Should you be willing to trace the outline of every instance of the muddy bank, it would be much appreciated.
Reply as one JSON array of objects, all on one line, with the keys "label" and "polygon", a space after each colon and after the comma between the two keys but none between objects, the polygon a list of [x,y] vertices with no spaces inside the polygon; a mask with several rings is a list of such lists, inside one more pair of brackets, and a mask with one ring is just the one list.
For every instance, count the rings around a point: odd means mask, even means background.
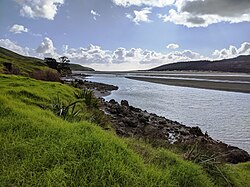
[{"label": "muddy bank", "polygon": [[194,80],[186,80],[162,78],[158,78],[142,77],[125,77],[127,78],[140,81],[144,81],[161,84],[176,86],[189,87],[207,89],[220,90],[224,91],[241,92],[246,93],[250,93],[250,84],[246,83],[237,83],[217,82],[208,81]]},{"label": "muddy bank", "polygon": [[191,160],[194,160],[198,153],[200,155],[205,155],[218,161],[233,163],[236,163],[250,161],[250,155],[245,151],[236,147],[231,146],[219,141],[214,140],[206,133],[204,134],[199,127],[189,127],[179,123],[177,121],[173,121],[142,110],[129,105],[129,104],[126,100],[122,100],[120,104],[113,100],[108,101],[103,101],[102,109],[110,116],[112,123],[117,135],[127,137],[134,137],[143,139],[150,142],[153,145],[158,146],[162,146],[166,147],[175,146],[183,150],[185,153],[184,157]]}]

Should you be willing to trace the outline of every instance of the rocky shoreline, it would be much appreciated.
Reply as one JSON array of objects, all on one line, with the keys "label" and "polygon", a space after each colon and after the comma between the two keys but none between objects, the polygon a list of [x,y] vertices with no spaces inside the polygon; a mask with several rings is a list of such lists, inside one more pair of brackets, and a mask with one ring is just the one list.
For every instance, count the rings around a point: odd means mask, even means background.
[{"label": "rocky shoreline", "polygon": [[182,149],[185,153],[184,157],[187,159],[194,160],[201,156],[205,155],[210,158],[222,162],[235,163],[250,161],[250,155],[245,151],[236,147],[231,146],[219,141],[214,140],[206,133],[204,134],[199,127],[189,127],[179,123],[179,122],[170,120],[152,113],[147,112],[129,105],[129,104],[126,100],[122,100],[120,104],[113,99],[108,102],[103,100],[103,105],[102,109],[111,117],[111,121],[116,131],[117,135],[125,137],[134,137],[146,140],[155,146],[160,146],[167,147],[176,146]]},{"label": "rocky shoreline", "polygon": [[189,127],[179,123],[179,122],[170,120],[152,113],[148,113],[147,111],[129,105],[128,101],[124,100],[119,103],[114,100],[106,101],[101,97],[103,97],[110,94],[112,90],[118,90],[117,86],[110,85],[83,80],[73,77],[75,79],[72,83],[77,87],[83,89],[88,89],[93,91],[96,97],[100,99],[101,103],[101,109],[108,115],[117,135],[123,137],[132,137],[145,140],[155,146],[161,146],[171,148],[178,148],[184,155],[186,159],[198,161],[202,157],[204,157],[221,162],[226,162],[235,164],[241,162],[245,162],[250,161],[250,155],[245,151],[239,148],[225,144],[223,142],[214,140],[206,133],[204,134],[199,127]]}]

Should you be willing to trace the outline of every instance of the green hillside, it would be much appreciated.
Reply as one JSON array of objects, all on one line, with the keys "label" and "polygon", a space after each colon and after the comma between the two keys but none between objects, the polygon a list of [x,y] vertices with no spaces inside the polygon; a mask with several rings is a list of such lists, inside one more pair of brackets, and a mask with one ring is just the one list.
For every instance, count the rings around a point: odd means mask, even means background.
[{"label": "green hillside", "polygon": [[13,74],[19,74],[27,76],[37,70],[42,70],[49,69],[45,63],[44,64],[43,60],[36,58],[23,56],[11,51],[4,48],[0,47],[0,73],[4,73],[8,72],[8,70],[4,65],[4,63],[8,63],[12,64],[12,70],[17,72]]},{"label": "green hillside", "polygon": [[[208,168],[184,160],[179,156],[165,149],[161,148],[157,149],[137,140],[131,139],[120,139],[111,131],[104,130],[99,126],[103,126],[104,117],[102,113],[97,113],[98,109],[86,102],[87,98],[79,101],[80,90],[74,88],[60,83],[56,83],[40,81],[25,77],[10,75],[0,75],[0,182],[1,186],[182,186],[189,187],[216,186],[249,186],[250,177],[250,163],[241,164],[230,166],[225,165],[217,166],[221,169],[213,171],[214,167]],[[78,101],[73,110],[73,107],[68,108],[67,115],[59,115],[58,109]],[[76,116],[75,111],[79,111]],[[64,113],[67,107],[64,107]]]}]

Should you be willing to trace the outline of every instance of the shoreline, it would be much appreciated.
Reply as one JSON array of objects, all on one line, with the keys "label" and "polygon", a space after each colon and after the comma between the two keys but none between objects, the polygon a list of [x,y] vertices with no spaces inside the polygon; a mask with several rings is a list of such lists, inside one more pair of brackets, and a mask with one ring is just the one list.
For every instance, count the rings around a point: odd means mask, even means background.
[{"label": "shoreline", "polygon": [[[215,140],[208,135],[206,131],[204,134],[198,126],[194,127],[187,126],[183,124],[158,115],[153,113],[150,113],[145,110],[129,105],[128,101],[122,100],[120,104],[113,99],[109,101],[105,101],[103,98],[101,101],[102,105],[101,109],[109,116],[113,127],[117,135],[121,137],[133,137],[137,139],[142,139],[148,142],[153,146],[158,147],[164,147],[170,149],[176,149],[182,153],[185,159],[195,159],[193,154],[203,154],[210,158],[219,162],[223,162],[235,164],[241,162],[245,162],[250,161],[250,156],[248,152],[243,149],[225,143],[219,140]],[[196,153],[191,152],[194,148]]]},{"label": "shoreline", "polygon": [[219,161],[233,163],[249,161],[250,157],[248,152],[235,146],[231,146],[218,140],[212,139],[207,133],[203,133],[199,127],[190,127],[169,119],[150,113],[139,108],[136,108],[128,104],[128,101],[124,100],[119,104],[115,100],[105,101],[103,97],[107,96],[113,91],[119,88],[116,86],[83,80],[73,76],[72,77],[79,88],[92,90],[95,97],[99,98],[101,105],[100,109],[109,116],[111,123],[117,135],[123,137],[130,137],[141,138],[152,143],[155,146],[161,146],[171,148],[177,147],[176,148],[181,150],[184,148],[187,152],[187,149],[192,149],[192,147],[197,146],[200,151],[211,156],[213,155],[217,155]]},{"label": "shoreline", "polygon": [[217,82],[208,81],[196,80],[188,80],[172,79],[163,78],[165,79],[158,78],[138,77],[126,76],[126,78],[139,81],[143,81],[160,84],[168,85],[172,86],[189,87],[193,88],[206,89],[224,91],[236,92],[245,93],[250,93],[250,84],[244,83],[237,83]]}]

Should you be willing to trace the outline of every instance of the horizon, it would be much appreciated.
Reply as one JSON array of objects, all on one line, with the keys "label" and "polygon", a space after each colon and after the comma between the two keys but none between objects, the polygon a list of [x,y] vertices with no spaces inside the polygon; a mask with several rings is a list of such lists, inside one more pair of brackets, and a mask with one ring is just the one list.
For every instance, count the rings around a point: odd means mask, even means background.
[{"label": "horizon", "polygon": [[214,0],[162,0],[141,0],[137,1],[131,0],[94,0],[90,2],[86,0],[77,0],[73,2],[66,0],[51,0],[41,1],[15,0],[11,1],[3,0],[0,4],[1,17],[0,22],[0,46],[26,56],[32,56],[40,58],[51,57],[56,59],[61,56],[66,56],[74,63],[89,67],[99,71],[120,71],[143,70],[174,62],[204,60],[214,60],[231,58],[242,55],[250,55],[250,40],[248,31],[250,30],[250,1],[243,0],[235,1],[222,0],[218,3]]}]

